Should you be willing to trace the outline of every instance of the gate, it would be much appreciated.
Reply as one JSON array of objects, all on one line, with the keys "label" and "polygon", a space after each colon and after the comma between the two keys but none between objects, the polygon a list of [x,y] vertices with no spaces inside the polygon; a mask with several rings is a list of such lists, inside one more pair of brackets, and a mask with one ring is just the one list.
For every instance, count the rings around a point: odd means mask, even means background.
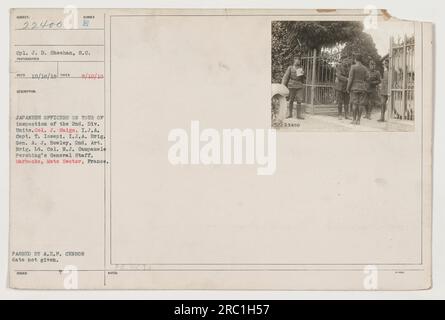
[{"label": "gate", "polygon": [[390,51],[389,78],[388,80],[390,85],[389,108],[389,118],[393,119],[410,120],[414,120],[415,109],[414,106],[415,64],[415,48],[414,37],[405,37],[402,39],[398,39],[396,42],[393,37],[390,40]]},{"label": "gate", "polygon": [[315,49],[301,56],[301,62],[306,76],[306,80],[304,86],[304,104],[309,107],[308,111],[314,114],[317,113],[331,113],[336,114],[336,96],[334,87],[335,83],[336,66],[340,61],[340,54],[341,50],[338,48],[324,48],[319,51]]}]

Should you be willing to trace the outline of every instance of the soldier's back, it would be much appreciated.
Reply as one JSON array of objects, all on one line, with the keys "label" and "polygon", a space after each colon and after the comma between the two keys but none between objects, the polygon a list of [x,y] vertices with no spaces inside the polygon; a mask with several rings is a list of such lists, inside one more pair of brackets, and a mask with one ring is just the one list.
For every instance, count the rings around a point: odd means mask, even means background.
[{"label": "soldier's back", "polygon": [[353,78],[352,80],[351,91],[366,91],[367,87],[368,71],[366,67],[360,64],[361,65],[354,65],[351,67],[351,71]]}]

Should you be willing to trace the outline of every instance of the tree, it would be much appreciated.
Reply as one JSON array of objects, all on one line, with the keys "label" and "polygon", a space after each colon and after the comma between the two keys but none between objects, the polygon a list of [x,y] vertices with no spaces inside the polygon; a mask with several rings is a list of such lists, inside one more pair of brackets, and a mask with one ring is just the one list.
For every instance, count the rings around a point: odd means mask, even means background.
[{"label": "tree", "polygon": [[349,41],[343,49],[342,53],[347,54],[345,55],[351,56],[355,53],[357,54],[361,54],[366,65],[368,65],[370,60],[372,59],[376,62],[378,67],[380,67],[380,60],[381,58],[376,49],[375,44],[372,38],[368,33],[362,32],[356,37]]},{"label": "tree", "polygon": [[341,47],[345,53],[350,54],[358,52],[366,57],[370,56],[378,61],[378,54],[371,36],[363,31],[363,23],[354,21],[321,21],[317,22],[305,21],[276,21],[272,23],[272,78],[274,82],[279,82],[286,69],[292,62],[294,56],[306,53],[316,49],[319,54],[323,48],[337,47]]},{"label": "tree", "polygon": [[303,53],[299,50],[302,48],[298,45],[296,46],[291,43],[291,38],[283,22],[279,21],[272,23],[272,38],[271,42],[272,48],[272,78],[274,82],[280,82],[283,75],[293,56]]},{"label": "tree", "polygon": [[309,22],[283,21],[283,27],[290,35],[290,41],[291,45],[296,45],[298,44],[310,50],[315,49],[319,50],[323,47],[330,47],[340,43],[344,43],[358,36],[363,30],[363,25],[361,22],[345,21],[331,21]]}]

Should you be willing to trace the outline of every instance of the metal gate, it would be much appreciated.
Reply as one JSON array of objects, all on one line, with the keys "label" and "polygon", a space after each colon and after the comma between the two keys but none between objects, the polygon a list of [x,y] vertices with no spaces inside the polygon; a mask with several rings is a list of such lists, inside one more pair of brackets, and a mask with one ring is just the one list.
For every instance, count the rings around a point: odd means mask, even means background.
[{"label": "metal gate", "polygon": [[308,52],[301,57],[301,62],[306,76],[306,80],[304,86],[304,103],[308,106],[311,113],[328,113],[330,108],[334,107],[336,105],[335,84],[336,65],[340,62],[340,50],[337,48],[324,48],[319,51],[315,50]]},{"label": "metal gate", "polygon": [[389,108],[389,116],[391,119],[414,120],[415,111],[414,104],[415,66],[415,48],[414,37],[405,37],[402,39],[399,38],[396,42],[393,37],[390,40],[390,53],[389,78],[388,80],[390,85]]}]

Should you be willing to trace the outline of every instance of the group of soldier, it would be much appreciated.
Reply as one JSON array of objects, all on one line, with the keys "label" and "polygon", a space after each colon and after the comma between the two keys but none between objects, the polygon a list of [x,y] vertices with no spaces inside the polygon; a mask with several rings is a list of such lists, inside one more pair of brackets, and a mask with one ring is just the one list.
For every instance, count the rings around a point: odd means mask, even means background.
[{"label": "group of soldier", "polygon": [[377,121],[385,121],[386,104],[388,99],[388,60],[384,60],[384,67],[383,78],[380,72],[376,67],[376,61],[370,59],[367,67],[361,54],[355,54],[352,61],[347,55],[342,55],[342,60],[336,68],[336,81],[335,86],[338,109],[338,116],[341,121],[344,111],[344,118],[349,119],[348,115],[351,113],[352,119],[352,124],[360,124],[361,115],[364,114],[364,118],[371,119],[371,112],[376,108],[380,108],[380,117]]},{"label": "group of soldier", "polygon": [[[335,85],[336,97],[338,108],[338,117],[340,120],[352,117],[352,124],[359,125],[363,113],[366,119],[371,119],[371,113],[373,109],[380,108],[381,114],[379,121],[385,121],[386,104],[388,99],[388,61],[384,59],[384,72],[382,77],[376,66],[376,61],[370,59],[367,68],[364,61],[363,56],[359,54],[355,54],[351,60],[347,55],[341,55],[341,61],[336,68],[336,80]],[[288,117],[292,119],[294,102],[297,102],[296,113],[297,119],[304,120],[302,108],[305,75],[299,57],[295,57],[292,65],[288,67],[283,77],[282,82],[289,90],[289,94]]]}]

